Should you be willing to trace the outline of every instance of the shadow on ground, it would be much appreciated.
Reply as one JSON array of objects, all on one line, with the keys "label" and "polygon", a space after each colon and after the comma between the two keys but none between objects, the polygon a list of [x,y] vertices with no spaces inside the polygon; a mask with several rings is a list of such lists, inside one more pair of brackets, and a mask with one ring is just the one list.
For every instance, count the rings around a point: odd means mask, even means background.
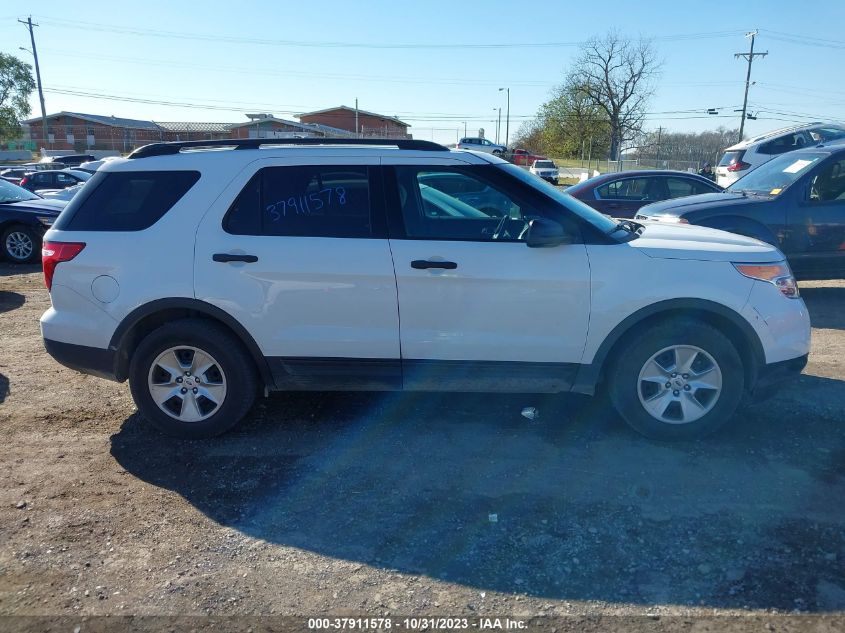
[{"label": "shadow on ground", "polygon": [[812,326],[817,328],[838,329],[845,329],[845,287],[837,286],[820,287],[801,287],[800,293],[808,307],[810,315]]},{"label": "shadow on ground", "polygon": [[3,262],[0,262],[0,277],[21,274],[25,274],[41,272],[42,268],[40,262],[31,264],[15,264]]},{"label": "shadow on ground", "polygon": [[25,296],[17,292],[5,291],[0,291],[0,313],[7,312],[19,308],[25,303]]},{"label": "shadow on ground", "polygon": [[[225,437],[203,442],[182,442],[164,438],[133,414],[112,439],[112,454],[124,469],[145,481],[175,491],[215,521],[272,543],[479,588],[560,599],[691,604],[731,607],[825,610],[845,607],[845,512],[840,503],[845,493],[845,382],[805,376],[789,392],[741,414],[742,422],[706,441],[665,445],[649,442],[630,431],[596,398],[454,394],[281,394],[259,403],[249,421]],[[538,406],[541,418],[532,422],[519,415],[524,405]],[[806,401],[835,403],[833,411],[823,406],[808,411]]]},{"label": "shadow on ground", "polygon": [[9,381],[7,377],[4,374],[0,373],[0,404],[2,404],[8,396],[10,392]]}]

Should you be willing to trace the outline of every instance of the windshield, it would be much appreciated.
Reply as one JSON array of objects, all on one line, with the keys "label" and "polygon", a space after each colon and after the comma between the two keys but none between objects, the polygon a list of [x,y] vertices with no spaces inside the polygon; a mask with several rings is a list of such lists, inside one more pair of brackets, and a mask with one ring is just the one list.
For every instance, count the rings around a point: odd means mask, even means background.
[{"label": "windshield", "polygon": [[537,160],[539,161],[535,161],[534,166],[538,168],[554,168],[555,164],[551,161],[541,161]]},{"label": "windshield", "polygon": [[497,164],[496,167],[505,171],[551,198],[576,215],[589,223],[603,233],[607,233],[615,229],[617,222],[608,216],[604,215],[537,176],[513,164]]},{"label": "windshield", "polygon": [[828,155],[821,153],[797,151],[784,154],[762,165],[730,185],[726,190],[733,192],[743,192],[774,196],[778,195],[807,171],[815,164],[823,159]]},{"label": "windshield", "polygon": [[16,202],[39,199],[40,197],[23,188],[4,180],[0,179],[0,203]]}]

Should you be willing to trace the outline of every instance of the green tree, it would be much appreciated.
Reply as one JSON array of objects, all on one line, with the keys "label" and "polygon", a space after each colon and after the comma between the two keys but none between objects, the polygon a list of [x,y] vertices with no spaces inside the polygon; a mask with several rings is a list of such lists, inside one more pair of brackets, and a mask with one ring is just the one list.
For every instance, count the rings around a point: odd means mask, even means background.
[{"label": "green tree", "polygon": [[591,145],[595,155],[605,152],[609,135],[609,126],[608,119],[604,112],[593,104],[586,93],[575,83],[569,81],[553,90],[552,98],[541,106],[539,114],[542,129],[541,140],[543,152],[551,155],[571,157],[580,156],[582,149],[586,152]]},{"label": "green tree", "polygon": [[0,52],[0,141],[19,138],[21,134],[20,120],[30,115],[29,97],[35,87],[31,66],[13,56]]}]

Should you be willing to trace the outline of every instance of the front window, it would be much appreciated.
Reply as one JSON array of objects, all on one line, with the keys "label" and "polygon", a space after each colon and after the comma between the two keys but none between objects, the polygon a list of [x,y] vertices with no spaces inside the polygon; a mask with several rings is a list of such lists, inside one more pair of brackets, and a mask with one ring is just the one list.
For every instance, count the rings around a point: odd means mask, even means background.
[{"label": "front window", "polygon": [[0,203],[6,203],[39,199],[39,196],[35,195],[29,191],[23,188],[13,184],[5,180],[0,179]]},{"label": "front window", "polygon": [[629,178],[610,182],[596,189],[601,199],[636,201],[643,201],[649,199],[649,180],[645,178]]},{"label": "front window", "polygon": [[845,128],[834,126],[829,127],[822,127],[813,129],[808,131],[809,135],[815,143],[822,143],[845,138]]},{"label": "front window", "polygon": [[614,230],[617,225],[617,221],[599,212],[577,199],[565,193],[557,187],[549,183],[535,175],[511,163],[498,164],[494,167],[506,172],[537,190],[586,222],[602,233],[608,233]]},{"label": "front window", "polygon": [[777,196],[799,178],[826,157],[826,154],[811,152],[794,152],[778,157],[762,165],[728,187],[727,191],[772,196]]},{"label": "front window", "polygon": [[809,196],[812,202],[830,202],[835,201],[839,202],[845,200],[845,159],[839,161],[835,161],[821,168],[817,174],[811,180]]}]

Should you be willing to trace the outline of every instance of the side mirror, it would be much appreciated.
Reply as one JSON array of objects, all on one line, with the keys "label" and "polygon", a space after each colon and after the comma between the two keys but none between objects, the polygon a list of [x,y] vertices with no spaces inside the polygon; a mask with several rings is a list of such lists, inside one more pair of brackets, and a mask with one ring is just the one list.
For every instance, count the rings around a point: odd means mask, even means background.
[{"label": "side mirror", "polygon": [[565,232],[563,226],[557,222],[542,218],[535,218],[530,221],[526,237],[526,242],[527,246],[533,248],[552,247],[564,244],[569,244],[573,242],[573,237]]}]

